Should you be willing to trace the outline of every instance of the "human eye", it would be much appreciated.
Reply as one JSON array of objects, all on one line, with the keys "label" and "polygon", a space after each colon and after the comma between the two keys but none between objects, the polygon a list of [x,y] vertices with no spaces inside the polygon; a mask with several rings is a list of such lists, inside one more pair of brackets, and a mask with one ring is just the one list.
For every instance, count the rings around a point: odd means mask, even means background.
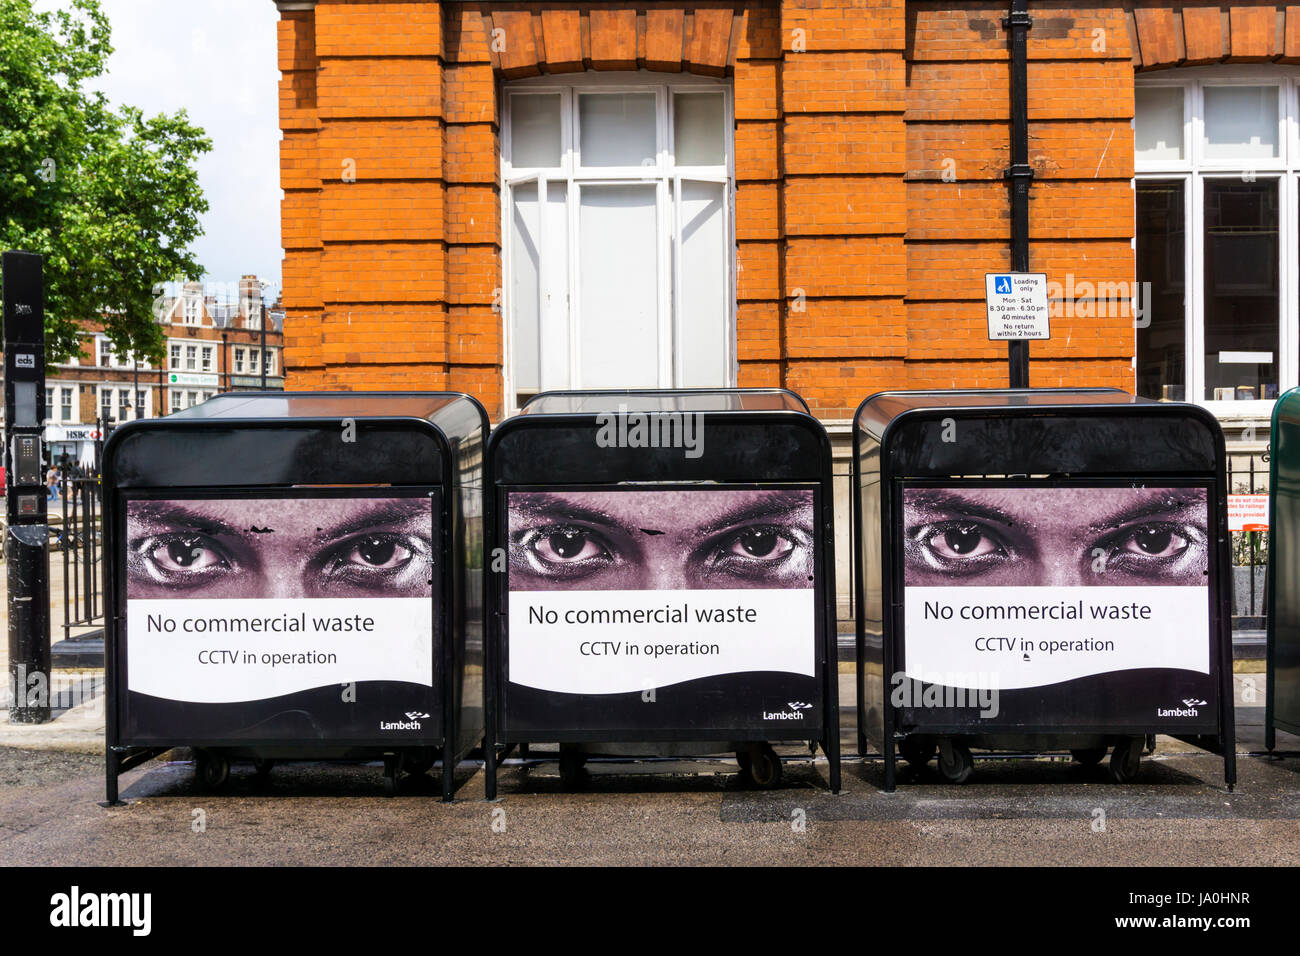
[{"label": "human eye", "polygon": [[1155,577],[1181,574],[1206,553],[1206,539],[1203,531],[1192,524],[1174,521],[1150,521],[1125,526],[1105,537],[1098,544],[1107,571],[1116,570],[1131,572],[1142,576]]},{"label": "human eye", "polygon": [[955,575],[963,575],[980,573],[1010,558],[1012,549],[1002,535],[992,526],[981,521],[966,519],[951,519],[930,522],[908,531],[907,538],[908,550],[931,568]]},{"label": "human eye", "polygon": [[131,569],[154,581],[182,588],[204,584],[235,569],[236,563],[229,551],[214,537],[205,533],[176,531],[159,533],[137,539],[128,545]]},{"label": "human eye", "polygon": [[423,571],[427,572],[432,553],[431,541],[421,536],[407,533],[382,531],[357,534],[334,545],[321,556],[320,566],[323,573],[329,580],[362,586],[383,587],[397,586],[412,580]]},{"label": "human eye", "polygon": [[556,577],[582,577],[615,563],[615,552],[604,536],[594,529],[574,524],[548,524],[527,529],[515,536],[514,549],[525,561],[529,570],[539,574]]},{"label": "human eye", "polygon": [[810,531],[791,523],[778,521],[754,523],[727,529],[716,535],[704,545],[704,566],[710,573],[719,573],[753,581],[780,581],[798,577],[806,579],[811,567],[812,535]]}]

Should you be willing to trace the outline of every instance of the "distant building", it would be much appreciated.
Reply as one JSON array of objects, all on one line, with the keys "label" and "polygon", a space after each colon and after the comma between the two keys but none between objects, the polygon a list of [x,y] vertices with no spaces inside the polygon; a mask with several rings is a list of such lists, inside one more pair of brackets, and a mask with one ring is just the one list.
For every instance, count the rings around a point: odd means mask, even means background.
[{"label": "distant building", "polygon": [[240,279],[237,302],[218,302],[215,296],[205,295],[202,282],[184,283],[179,295],[163,298],[160,321],[167,337],[164,367],[114,353],[101,321],[84,321],[81,352],[67,361],[48,368],[45,393],[45,443],[52,462],[65,455],[90,467],[101,428],[137,418],[155,417],[188,408],[225,391],[283,388],[283,312],[277,304],[268,309],[263,303],[261,285],[256,276],[246,275]]}]

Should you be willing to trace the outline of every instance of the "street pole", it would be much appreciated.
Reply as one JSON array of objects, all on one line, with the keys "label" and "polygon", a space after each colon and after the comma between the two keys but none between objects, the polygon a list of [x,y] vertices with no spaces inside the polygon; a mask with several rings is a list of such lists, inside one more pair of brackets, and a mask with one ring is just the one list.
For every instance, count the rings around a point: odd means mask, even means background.
[{"label": "street pole", "polygon": [[[1012,271],[1022,273],[1029,272],[1029,190],[1034,174],[1028,155],[1027,33],[1033,23],[1027,9],[1027,0],[1012,0],[1009,16],[1003,20],[1004,28],[1008,31],[1011,57],[1011,116],[1012,120],[1011,165],[1004,174],[1010,183]],[[1025,340],[1008,341],[1008,367],[1010,388],[1029,388],[1029,342]]]},{"label": "street pole", "polygon": [[139,419],[143,417],[143,407],[144,403],[140,400],[139,383],[139,369],[138,356],[134,356],[133,379],[133,392],[132,399],[136,406],[136,411],[135,418]]},{"label": "street pole", "polygon": [[267,386],[266,382],[267,360],[266,354],[267,344],[267,328],[266,330],[267,318],[266,310],[263,305],[259,310],[259,317],[261,337],[261,352],[260,356],[261,372],[261,390],[265,391]]},{"label": "street pole", "polygon": [[221,364],[224,375],[225,383],[224,392],[230,392],[230,386],[229,352],[228,347],[228,331],[222,331],[221,336],[222,343]]},{"label": "street pole", "polygon": [[10,703],[7,721],[16,725],[49,722],[51,669],[47,494],[42,464],[42,425],[45,378],[43,259],[37,254],[9,251],[0,256],[0,272],[3,276],[5,441],[4,457],[8,487],[6,501],[8,527],[4,543],[7,570]]}]

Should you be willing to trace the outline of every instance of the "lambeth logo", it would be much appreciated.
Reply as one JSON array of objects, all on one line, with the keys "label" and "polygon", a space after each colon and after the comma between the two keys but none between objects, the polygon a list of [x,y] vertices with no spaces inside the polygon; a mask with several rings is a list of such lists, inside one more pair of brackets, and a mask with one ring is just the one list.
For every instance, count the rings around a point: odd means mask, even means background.
[{"label": "lambeth logo", "polygon": [[997,294],[1012,294],[1012,284],[1010,275],[996,275],[994,278],[994,292]]},{"label": "lambeth logo", "polygon": [[426,713],[412,711],[405,714],[406,720],[388,721],[380,720],[379,729],[385,731],[398,731],[419,730],[423,728],[419,718],[426,718],[430,715]]},{"label": "lambeth logo", "polygon": [[1205,706],[1207,702],[1196,698],[1188,698],[1181,701],[1182,707],[1166,708],[1157,708],[1157,717],[1199,717],[1198,707]]},{"label": "lambeth logo", "polygon": [[763,720],[804,720],[804,712],[812,707],[810,703],[795,701],[785,703],[785,709],[770,710],[765,706],[763,712]]}]

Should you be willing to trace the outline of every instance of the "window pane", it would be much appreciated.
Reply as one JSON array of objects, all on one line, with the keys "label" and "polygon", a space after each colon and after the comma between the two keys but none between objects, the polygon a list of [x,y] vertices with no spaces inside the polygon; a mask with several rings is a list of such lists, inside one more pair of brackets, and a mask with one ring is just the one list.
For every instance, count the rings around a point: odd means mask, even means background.
[{"label": "window pane", "polygon": [[1139,180],[1136,191],[1136,261],[1139,286],[1138,306],[1143,312],[1136,331],[1138,394],[1149,399],[1185,400],[1185,251],[1184,186],[1181,181],[1163,182]]},{"label": "window pane", "polygon": [[1254,87],[1206,87],[1204,91],[1205,105],[1205,158],[1209,160],[1252,159],[1274,158],[1278,156],[1278,88],[1274,86]]},{"label": "window pane", "polygon": [[658,386],[658,266],[656,189],[654,185],[582,186],[579,216],[580,373],[578,385],[585,388]]},{"label": "window pane", "polygon": [[511,238],[511,285],[509,290],[512,316],[512,340],[511,347],[515,385],[519,390],[532,391],[538,390],[540,377],[538,344],[540,301],[540,245],[538,233],[539,218],[537,185],[530,183],[514,187]]},{"label": "window pane", "polygon": [[727,280],[729,268],[726,247],[724,188],[722,184],[683,181],[681,199],[679,286],[681,298],[677,308],[677,346],[680,356],[681,381],[675,383],[681,387],[719,387],[726,384],[726,329],[728,314]]},{"label": "window pane", "polygon": [[723,165],[725,161],[723,94],[719,93],[680,93],[674,95],[674,150],[676,165],[683,166]]},{"label": "window pane", "polygon": [[607,166],[639,166],[656,161],[656,120],[655,93],[600,93],[596,94],[581,94],[579,98],[581,164],[586,167]]},{"label": "window pane", "polygon": [[1184,87],[1137,87],[1136,92],[1135,151],[1138,160],[1183,160],[1184,102]]},{"label": "window pane", "polygon": [[1276,398],[1278,393],[1279,295],[1278,273],[1279,243],[1278,181],[1272,179],[1249,183],[1232,180],[1205,180],[1204,243],[1205,349],[1206,399],[1218,400]]},{"label": "window pane", "polygon": [[511,164],[515,167],[557,167],[561,165],[561,97],[557,94],[540,95],[511,95]]}]

